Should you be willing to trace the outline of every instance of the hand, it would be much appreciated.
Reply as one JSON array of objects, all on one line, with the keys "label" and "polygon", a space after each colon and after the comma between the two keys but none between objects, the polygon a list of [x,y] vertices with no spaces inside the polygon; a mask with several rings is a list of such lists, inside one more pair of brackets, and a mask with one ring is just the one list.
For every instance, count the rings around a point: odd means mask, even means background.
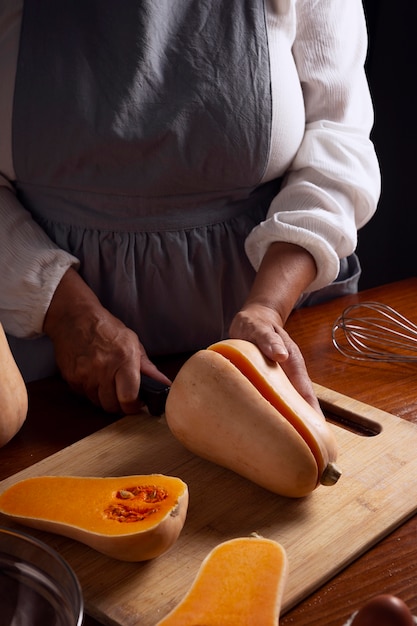
[{"label": "hand", "polygon": [[299,246],[282,242],[274,242],[268,249],[263,259],[246,302],[232,321],[229,331],[230,337],[244,339],[256,344],[266,357],[279,363],[296,389],[316,410],[321,410],[310,380],[301,351],[284,329],[285,322],[299,296],[314,278],[316,273],[315,261],[308,252]]},{"label": "hand", "polygon": [[278,362],[298,392],[317,410],[321,412],[320,406],[312,386],[301,351],[297,345],[283,328],[283,323],[278,313],[269,307],[258,304],[248,304],[238,312],[231,324],[229,334],[231,338],[245,339],[255,344],[268,359]]},{"label": "hand", "polygon": [[43,328],[53,341],[56,361],[62,375],[74,391],[86,396],[95,404],[112,413],[135,414],[143,404],[138,397],[141,372],[169,385],[170,381],[149,359],[137,335],[103,307],[93,293],[74,270],[69,270],[60,283],[51,302]]}]

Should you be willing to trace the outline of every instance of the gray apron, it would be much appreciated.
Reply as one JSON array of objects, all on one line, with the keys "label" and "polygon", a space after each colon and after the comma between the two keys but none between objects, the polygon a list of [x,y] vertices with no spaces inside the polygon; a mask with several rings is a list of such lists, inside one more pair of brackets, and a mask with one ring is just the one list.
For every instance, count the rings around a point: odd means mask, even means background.
[{"label": "gray apron", "polygon": [[[16,81],[13,117],[13,153],[18,197],[54,242],[80,259],[80,274],[107,308],[137,333],[150,356],[196,350],[225,337],[232,318],[243,303],[255,274],[244,252],[244,242],[251,229],[264,218],[271,201],[279,189],[280,181],[260,185],[268,161],[271,127],[271,92],[264,2],[257,0],[122,0],[44,1],[25,0]],[[27,381],[46,375],[54,370],[53,349],[47,337],[36,340],[11,340],[12,349]]]},{"label": "gray apron", "polygon": [[264,6],[259,0],[212,0],[208,3],[192,0],[125,0],[121,4],[103,0],[68,2],[25,0],[13,114],[13,151],[19,199],[58,246],[74,254],[81,261],[80,274],[110,311],[136,332],[150,355],[168,354],[198,349],[225,336],[231,320],[245,299],[254,274],[243,248],[246,235],[263,219],[280,181],[259,186],[268,161],[271,118],[270,80]]}]

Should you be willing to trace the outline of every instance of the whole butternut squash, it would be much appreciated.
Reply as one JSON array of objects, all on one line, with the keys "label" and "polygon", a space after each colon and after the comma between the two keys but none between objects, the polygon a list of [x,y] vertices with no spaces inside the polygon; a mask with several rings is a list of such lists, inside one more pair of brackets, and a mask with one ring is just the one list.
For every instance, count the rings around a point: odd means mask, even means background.
[{"label": "whole butternut squash", "polygon": [[191,588],[182,601],[167,615],[156,626],[278,626],[282,597],[288,575],[288,564],[285,550],[278,542],[258,536],[228,540],[218,545],[209,553],[201,565]]},{"label": "whole butternut squash", "polygon": [[170,548],[178,537],[185,523],[188,505],[188,487],[180,478],[158,474],[115,477],[38,476],[19,481],[0,494],[0,512],[9,519],[30,527],[66,536],[83,543],[107,556],[124,561],[141,561],[155,558]]},{"label": "whole butternut squash", "polygon": [[292,497],[302,497],[313,491],[320,484],[334,484],[341,474],[335,463],[337,456],[337,442],[323,415],[319,413],[296,391],[279,364],[266,359],[254,344],[241,340],[224,340],[196,353],[186,361],[175,378],[167,398],[166,417],[168,425],[174,435],[184,446],[201,457],[230,469],[277,494]]},{"label": "whole butternut squash", "polygon": [[19,369],[12,354],[5,334],[2,326],[0,323],[0,448],[11,440],[20,429],[26,419],[28,408],[28,398],[26,386]]}]

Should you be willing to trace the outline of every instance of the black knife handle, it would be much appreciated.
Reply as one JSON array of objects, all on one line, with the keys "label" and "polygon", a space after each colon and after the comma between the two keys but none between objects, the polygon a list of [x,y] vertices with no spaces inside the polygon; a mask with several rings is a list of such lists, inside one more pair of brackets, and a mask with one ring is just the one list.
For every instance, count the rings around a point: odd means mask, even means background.
[{"label": "black knife handle", "polygon": [[147,407],[151,415],[158,416],[162,415],[165,410],[165,404],[170,387],[148,376],[142,374],[139,392],[139,397]]}]

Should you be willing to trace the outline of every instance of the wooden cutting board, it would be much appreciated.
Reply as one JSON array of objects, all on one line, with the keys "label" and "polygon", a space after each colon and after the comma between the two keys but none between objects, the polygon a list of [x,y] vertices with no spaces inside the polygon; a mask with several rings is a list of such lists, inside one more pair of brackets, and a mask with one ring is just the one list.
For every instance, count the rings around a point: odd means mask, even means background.
[{"label": "wooden cutting board", "polygon": [[[298,501],[277,496],[224,469],[199,459],[185,450],[171,435],[164,419],[151,417],[147,412],[125,418],[0,483],[0,490],[25,477],[47,474],[110,476],[160,472],[179,476],[189,484],[190,502],[186,524],[180,537],[171,550],[155,560],[145,563],[125,563],[107,558],[76,542],[55,535],[29,530],[61,553],[74,569],[82,585],[87,612],[107,626],[152,626],[179,602],[191,584],[203,558],[218,542],[255,532],[278,541],[287,549],[290,567],[290,574],[284,598],[283,613],[315,590],[415,512],[417,508],[417,426],[404,420],[320,386],[314,386],[325,410],[353,421],[373,436],[359,435],[332,423],[340,448],[339,462],[344,474],[335,486],[318,488],[312,495]],[[0,515],[0,525],[6,523]]]}]

